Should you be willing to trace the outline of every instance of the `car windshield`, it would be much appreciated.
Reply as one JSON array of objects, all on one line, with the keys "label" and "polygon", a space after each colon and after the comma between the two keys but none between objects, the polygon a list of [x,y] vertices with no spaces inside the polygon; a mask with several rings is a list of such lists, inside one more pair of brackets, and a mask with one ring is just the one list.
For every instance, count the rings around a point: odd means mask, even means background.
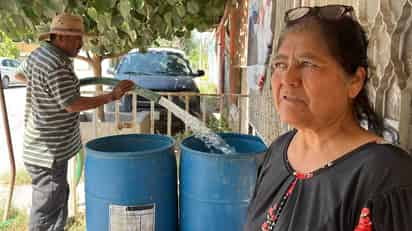
[{"label": "car windshield", "polygon": [[19,66],[20,62],[16,60],[9,59],[5,59],[1,61],[1,65],[6,67],[17,68]]},{"label": "car windshield", "polygon": [[143,53],[137,52],[129,54],[122,59],[120,65],[118,69],[118,73],[123,74],[129,74],[152,75],[191,75],[191,70],[187,61],[180,54],[168,52],[149,52]]},{"label": "car windshield", "polygon": [[20,64],[20,62],[16,60],[10,60],[10,64],[9,62],[10,66],[17,68]]}]

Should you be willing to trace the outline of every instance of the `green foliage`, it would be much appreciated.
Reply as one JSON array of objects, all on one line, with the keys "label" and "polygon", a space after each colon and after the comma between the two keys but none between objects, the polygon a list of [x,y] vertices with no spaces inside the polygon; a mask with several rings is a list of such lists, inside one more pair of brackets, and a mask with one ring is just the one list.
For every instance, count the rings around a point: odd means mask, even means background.
[{"label": "green foliage", "polygon": [[194,28],[203,31],[211,28],[216,25],[223,14],[225,1],[219,0],[167,0],[163,1],[143,0],[27,0],[16,0],[14,1],[0,1],[0,29],[13,39],[33,41],[41,30],[46,30],[48,25],[55,14],[64,11],[83,16],[87,31],[98,36],[88,38],[85,44],[86,49],[98,55],[107,55],[120,53],[136,47],[141,48],[148,47],[159,38],[171,40],[175,37],[188,37]]},{"label": "green foliage", "polygon": [[197,83],[200,93],[206,93],[213,94],[217,92],[217,87],[215,83],[207,81],[208,80],[203,80],[201,81],[197,81]]},{"label": "green foliage", "polygon": [[6,35],[4,32],[0,31],[0,57],[7,57],[14,58],[18,58],[20,53],[14,42],[8,37]]},{"label": "green foliage", "polygon": [[215,132],[228,132],[232,131],[226,119],[222,118],[218,119],[214,117],[209,117],[209,118],[207,122],[207,126]]},{"label": "green foliage", "polygon": [[[203,70],[207,70],[208,63],[208,53],[209,45],[207,40],[211,38],[207,36],[214,36],[210,33],[200,33],[196,31],[193,31],[191,37],[189,38],[184,39],[182,43],[184,44],[184,50],[187,55],[190,62],[193,70],[196,71],[196,69]],[[207,75],[206,75],[201,79],[206,80],[207,80]]]}]

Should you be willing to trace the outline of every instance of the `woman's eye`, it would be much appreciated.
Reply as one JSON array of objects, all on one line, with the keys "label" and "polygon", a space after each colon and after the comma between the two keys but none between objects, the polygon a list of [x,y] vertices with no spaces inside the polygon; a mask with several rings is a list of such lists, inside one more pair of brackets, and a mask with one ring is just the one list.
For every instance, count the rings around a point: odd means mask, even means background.
[{"label": "woman's eye", "polygon": [[301,65],[305,67],[318,68],[319,66],[314,63],[310,61],[303,61],[302,60]]},{"label": "woman's eye", "polygon": [[277,62],[273,64],[273,69],[278,70],[283,70],[287,68],[287,65],[284,63],[281,62]]}]

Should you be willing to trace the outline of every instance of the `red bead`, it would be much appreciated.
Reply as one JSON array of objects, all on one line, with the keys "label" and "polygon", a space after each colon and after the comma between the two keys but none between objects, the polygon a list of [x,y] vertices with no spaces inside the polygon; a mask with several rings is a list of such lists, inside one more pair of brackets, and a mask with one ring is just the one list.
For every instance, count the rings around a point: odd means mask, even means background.
[{"label": "red bead", "polygon": [[363,208],[361,212],[361,216],[367,216],[371,213],[370,212],[369,208]]},{"label": "red bead", "polygon": [[273,216],[274,214],[274,209],[271,207],[270,207],[268,212],[270,216]]},{"label": "red bead", "polygon": [[369,208],[363,208],[361,212],[359,223],[355,229],[354,231],[372,231],[372,223],[369,216],[370,216],[370,212]]},{"label": "red bead", "polygon": [[263,223],[261,227],[262,231],[267,231],[268,229],[268,225],[265,221],[265,223]]}]

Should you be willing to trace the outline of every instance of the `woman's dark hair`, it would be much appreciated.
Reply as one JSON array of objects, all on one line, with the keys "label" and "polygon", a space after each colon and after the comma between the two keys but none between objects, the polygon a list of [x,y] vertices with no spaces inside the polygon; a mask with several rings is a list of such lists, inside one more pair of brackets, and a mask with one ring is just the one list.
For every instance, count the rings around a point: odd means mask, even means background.
[{"label": "woman's dark hair", "polygon": [[280,37],[277,48],[278,50],[286,34],[290,31],[303,30],[307,28],[317,28],[329,49],[330,53],[349,75],[353,75],[357,71],[358,67],[365,67],[366,75],[364,86],[354,100],[354,114],[359,123],[367,122],[368,126],[368,129],[379,135],[382,135],[383,125],[381,119],[374,110],[368,96],[366,86],[368,78],[368,61],[367,52],[368,42],[366,32],[357,21],[348,16],[344,16],[338,19],[329,20],[315,16],[308,16],[291,23],[287,23],[285,28]]}]

